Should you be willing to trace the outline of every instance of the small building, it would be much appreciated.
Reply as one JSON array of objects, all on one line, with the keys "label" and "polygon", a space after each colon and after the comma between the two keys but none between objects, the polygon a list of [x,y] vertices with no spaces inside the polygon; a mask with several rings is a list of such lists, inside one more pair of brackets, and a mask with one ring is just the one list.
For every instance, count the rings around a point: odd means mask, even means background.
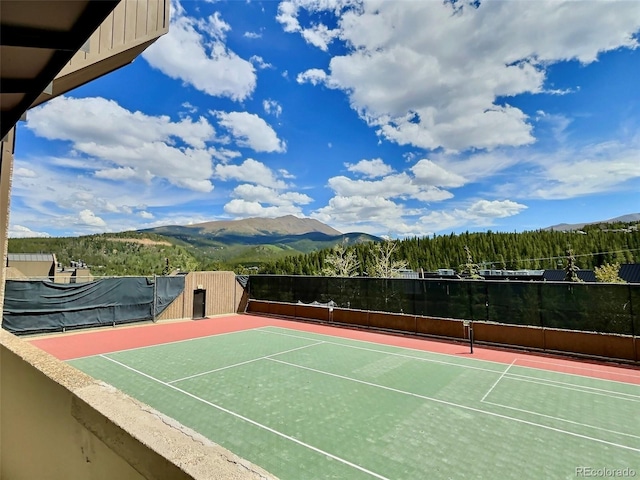
[{"label": "small building", "polygon": [[411,269],[404,268],[400,268],[395,270],[394,271],[398,278],[403,278],[410,279],[419,278],[419,272],[417,272]]},{"label": "small building", "polygon": [[[566,275],[566,271],[562,269],[557,269],[555,270],[545,270],[544,272],[543,279],[546,281],[551,281],[560,282],[565,281]],[[579,270],[576,272],[579,279],[583,282],[596,282],[595,274],[593,270]]]},{"label": "small building", "polygon": [[539,281],[543,280],[544,270],[521,269],[517,270],[507,270],[483,269],[479,271],[479,275],[488,280],[509,280],[532,281]]},{"label": "small building", "polygon": [[5,272],[6,278],[16,280],[20,279],[43,280],[52,281],[56,283],[80,283],[93,281],[94,279],[87,265],[83,262],[73,262],[70,267],[61,266],[57,261],[55,254],[8,253]]},{"label": "small building", "polygon": [[618,276],[622,279],[628,283],[640,283],[640,263],[635,263],[631,264],[622,264],[619,271]]},{"label": "small building", "polygon": [[57,268],[54,279],[54,283],[81,283],[90,282],[94,280],[94,278],[91,274],[89,268],[67,267]]},{"label": "small building", "polygon": [[42,254],[20,253],[8,253],[7,258],[6,267],[14,269],[21,273],[23,277],[34,279],[47,279],[53,281],[55,277],[57,264],[55,254]]}]

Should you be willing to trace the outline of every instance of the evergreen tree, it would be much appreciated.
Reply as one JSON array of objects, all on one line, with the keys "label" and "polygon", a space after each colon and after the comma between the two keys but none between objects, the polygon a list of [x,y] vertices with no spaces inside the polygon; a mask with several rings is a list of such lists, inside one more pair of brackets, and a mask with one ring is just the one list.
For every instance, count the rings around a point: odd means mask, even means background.
[{"label": "evergreen tree", "polygon": [[575,262],[575,257],[572,250],[570,248],[566,250],[567,260],[567,264],[565,268],[565,281],[576,282],[582,282],[577,273],[580,269]]},{"label": "evergreen tree", "polygon": [[163,268],[162,275],[165,276],[169,274],[169,259],[167,258],[165,258],[165,264]]},{"label": "evergreen tree", "polygon": [[462,276],[472,279],[480,279],[484,278],[479,275],[479,268],[477,264],[473,262],[471,251],[467,245],[465,245],[464,248],[466,259],[466,263],[460,265],[459,270]]}]

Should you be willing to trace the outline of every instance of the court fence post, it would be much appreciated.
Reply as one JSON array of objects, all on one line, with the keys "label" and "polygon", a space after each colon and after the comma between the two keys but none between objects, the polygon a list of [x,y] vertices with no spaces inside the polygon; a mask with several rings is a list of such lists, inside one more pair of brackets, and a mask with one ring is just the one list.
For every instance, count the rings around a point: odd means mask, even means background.
[{"label": "court fence post", "polygon": [[154,274],[153,289],[153,296],[152,315],[152,319],[153,323],[157,323],[156,313],[156,309],[157,289],[157,275]]},{"label": "court fence post", "polygon": [[639,333],[635,331],[634,313],[634,309],[632,293],[631,284],[627,284],[628,293],[629,315],[631,336],[635,337]]}]

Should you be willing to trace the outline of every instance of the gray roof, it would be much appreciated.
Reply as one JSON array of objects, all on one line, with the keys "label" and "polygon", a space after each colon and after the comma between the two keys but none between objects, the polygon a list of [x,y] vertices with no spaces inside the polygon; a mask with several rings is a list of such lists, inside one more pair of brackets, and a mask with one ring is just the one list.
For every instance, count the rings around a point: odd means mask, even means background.
[{"label": "gray roof", "polygon": [[41,262],[54,262],[54,254],[40,254],[18,253],[8,253],[7,256],[8,261],[19,261],[26,262],[24,261]]},{"label": "gray roof", "polygon": [[619,277],[629,283],[640,283],[640,264],[636,263],[634,264],[621,264],[619,272]]},{"label": "gray roof", "polygon": [[[543,276],[544,280],[551,281],[565,281],[566,273],[562,268],[557,270],[545,270]],[[577,273],[578,278],[584,282],[596,282],[595,274],[593,270],[578,270]]]}]

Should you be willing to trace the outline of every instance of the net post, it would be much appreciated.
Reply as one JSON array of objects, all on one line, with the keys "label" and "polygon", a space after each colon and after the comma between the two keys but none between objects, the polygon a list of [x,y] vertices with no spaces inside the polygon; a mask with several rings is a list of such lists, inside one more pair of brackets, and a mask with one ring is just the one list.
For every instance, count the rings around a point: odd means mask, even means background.
[{"label": "net post", "polygon": [[470,353],[473,354],[474,336],[473,329],[473,325],[472,321],[468,320],[463,320],[463,324],[465,336],[469,341]]}]

